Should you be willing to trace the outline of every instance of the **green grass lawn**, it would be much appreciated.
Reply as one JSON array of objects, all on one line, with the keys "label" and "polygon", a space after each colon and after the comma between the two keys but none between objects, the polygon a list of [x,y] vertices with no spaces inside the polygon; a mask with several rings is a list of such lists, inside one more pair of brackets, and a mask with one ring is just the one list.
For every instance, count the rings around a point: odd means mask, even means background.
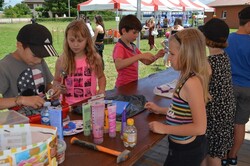
[{"label": "green grass lawn", "polygon": [[[0,24],[0,35],[1,33],[0,42],[0,60],[7,54],[16,50],[16,37],[19,29],[28,23],[18,23],[16,24]],[[105,70],[105,74],[107,78],[107,90],[114,88],[116,76],[117,76],[117,72],[116,72],[112,57],[112,52],[115,44],[105,44],[104,54]],[[45,26],[51,31],[53,38],[53,45],[60,55],[63,50],[64,31],[69,22],[41,22]],[[148,66],[141,63],[139,65],[139,78],[145,77],[151,74],[166,69],[163,65],[163,61],[164,60],[160,59]],[[45,59],[48,64],[52,74],[54,74],[54,70],[56,58],[54,57],[49,57]],[[148,39],[144,39],[140,41],[140,51],[145,52],[149,50]],[[109,21],[105,23],[106,29],[116,29],[117,25],[115,21]],[[158,48],[161,48],[160,42],[165,38],[163,37],[161,38],[155,38],[155,42]],[[156,54],[154,49],[151,53]]]}]

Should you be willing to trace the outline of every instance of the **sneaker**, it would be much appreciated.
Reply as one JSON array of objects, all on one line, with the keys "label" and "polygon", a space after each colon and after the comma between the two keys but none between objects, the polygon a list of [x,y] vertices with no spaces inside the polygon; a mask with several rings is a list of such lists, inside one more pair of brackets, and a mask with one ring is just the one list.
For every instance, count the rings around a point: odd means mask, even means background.
[{"label": "sneaker", "polygon": [[221,159],[221,166],[229,166],[228,163],[227,159]]},{"label": "sneaker", "polygon": [[228,158],[228,162],[229,166],[237,166],[237,157],[235,158]]}]

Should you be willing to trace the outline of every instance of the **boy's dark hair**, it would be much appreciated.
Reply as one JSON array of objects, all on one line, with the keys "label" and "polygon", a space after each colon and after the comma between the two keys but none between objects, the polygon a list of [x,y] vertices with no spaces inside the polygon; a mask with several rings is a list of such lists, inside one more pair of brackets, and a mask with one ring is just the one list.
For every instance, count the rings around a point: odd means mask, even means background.
[{"label": "boy's dark hair", "polygon": [[134,15],[125,15],[127,16],[123,16],[119,24],[119,32],[122,36],[122,30],[124,27],[127,33],[130,30],[134,30],[141,31],[142,27],[141,23],[138,18]]},{"label": "boy's dark hair", "polygon": [[250,21],[250,6],[247,7],[241,10],[238,14],[239,22],[240,26],[243,26]]}]

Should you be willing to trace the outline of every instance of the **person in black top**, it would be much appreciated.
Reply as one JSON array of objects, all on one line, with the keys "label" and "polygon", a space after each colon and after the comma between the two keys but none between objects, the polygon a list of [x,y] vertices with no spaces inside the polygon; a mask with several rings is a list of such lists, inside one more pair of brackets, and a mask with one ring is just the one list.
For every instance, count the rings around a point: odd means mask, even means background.
[{"label": "person in black top", "polygon": [[104,43],[103,40],[104,42],[105,31],[105,27],[104,25],[102,16],[98,15],[97,14],[94,18],[94,22],[96,23],[96,27],[94,31],[94,35],[93,40],[95,44],[97,51],[102,58],[103,63],[103,67],[104,67],[103,54],[104,47]]}]

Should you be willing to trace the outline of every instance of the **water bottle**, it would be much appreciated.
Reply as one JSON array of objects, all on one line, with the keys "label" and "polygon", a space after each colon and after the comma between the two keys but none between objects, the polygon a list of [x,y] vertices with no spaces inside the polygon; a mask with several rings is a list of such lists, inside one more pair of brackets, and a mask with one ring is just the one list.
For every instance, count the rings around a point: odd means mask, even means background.
[{"label": "water bottle", "polygon": [[52,104],[49,102],[45,102],[44,105],[44,107],[41,112],[41,124],[48,125],[50,125],[49,114],[48,107]]},{"label": "water bottle", "polygon": [[136,145],[137,141],[137,130],[135,126],[134,125],[134,119],[130,118],[128,119],[127,120],[127,125],[123,133],[123,142],[125,147],[134,147]]}]

